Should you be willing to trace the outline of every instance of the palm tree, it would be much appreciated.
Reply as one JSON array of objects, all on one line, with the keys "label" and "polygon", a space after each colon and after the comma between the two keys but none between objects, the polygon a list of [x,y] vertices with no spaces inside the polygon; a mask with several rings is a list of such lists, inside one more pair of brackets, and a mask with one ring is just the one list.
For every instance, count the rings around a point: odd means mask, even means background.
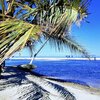
[{"label": "palm tree", "polygon": [[86,50],[80,45],[71,38],[71,36],[70,31],[73,24],[80,25],[80,22],[85,19],[88,15],[88,5],[89,5],[91,0],[0,0],[0,4],[1,8],[0,13],[0,56],[0,64],[6,59],[10,57],[13,53],[22,49],[25,47],[29,47],[32,52],[32,47],[34,47],[41,39],[41,37],[44,37],[45,41],[46,40],[43,45],[40,49],[49,41],[49,42],[60,50],[62,48],[68,47],[72,50],[83,54],[87,57],[88,57],[88,54]]}]

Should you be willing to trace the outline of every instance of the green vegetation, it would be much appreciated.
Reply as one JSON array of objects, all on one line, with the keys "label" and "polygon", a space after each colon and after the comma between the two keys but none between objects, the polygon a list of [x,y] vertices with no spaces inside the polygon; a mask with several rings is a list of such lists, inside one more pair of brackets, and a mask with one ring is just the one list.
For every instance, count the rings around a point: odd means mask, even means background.
[{"label": "green vegetation", "polygon": [[2,63],[5,59],[10,57],[13,53],[22,49],[26,46],[30,48],[31,52],[34,46],[38,44],[36,43],[41,41],[41,37],[45,37],[43,38],[47,41],[44,44],[48,41],[50,41],[51,45],[53,45],[59,49],[59,50],[62,48],[68,47],[73,51],[81,53],[88,57],[88,54],[85,49],[72,39],[70,35],[70,31],[73,24],[80,25],[80,22],[88,16],[88,13],[87,8],[91,0],[0,0],[0,8],[1,6],[0,15],[0,63]]}]

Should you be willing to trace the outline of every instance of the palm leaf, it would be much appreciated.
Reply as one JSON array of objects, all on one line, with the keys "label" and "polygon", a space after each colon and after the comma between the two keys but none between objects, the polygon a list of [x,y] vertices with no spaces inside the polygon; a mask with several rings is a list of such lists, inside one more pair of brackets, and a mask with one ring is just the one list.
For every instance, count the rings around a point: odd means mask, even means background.
[{"label": "palm leaf", "polygon": [[[57,48],[59,51],[64,49],[67,48],[69,48],[72,53],[72,51],[75,52],[82,54],[86,57],[89,58],[90,57],[89,53],[84,49],[86,48],[84,48],[80,45],[73,39],[68,35],[69,36],[63,37],[59,37],[54,35],[50,35],[46,33],[44,33],[44,39],[46,39],[46,40],[35,54],[34,56],[35,58],[38,54],[43,48],[47,43],[48,41],[50,44],[50,46],[54,48],[54,46],[56,50]],[[67,53],[67,49],[66,50]]]},{"label": "palm leaf", "polygon": [[[56,48],[58,48],[58,50],[60,50],[64,49],[68,47],[70,49],[71,53],[72,51],[83,54],[85,57],[89,58],[89,53],[80,45],[74,40],[70,37],[68,36],[64,37],[58,37],[60,38],[56,37],[51,37],[49,41],[51,45],[52,46]],[[67,49],[66,50],[67,52]]]},{"label": "palm leaf", "polygon": [[[4,0],[0,0],[0,4],[2,12],[2,15],[3,15],[5,14],[6,9],[5,5],[4,1],[5,2]],[[1,17],[3,18],[4,21],[4,16]]]},{"label": "palm leaf", "polygon": [[10,13],[12,13],[13,16],[14,8],[14,1],[16,0],[9,0],[8,3],[8,7],[7,11],[8,15]]},{"label": "palm leaf", "polygon": [[[3,38],[0,42],[0,51],[2,51],[6,46],[6,52],[1,54],[1,57],[3,57],[1,61],[0,62],[1,64],[2,62],[2,61],[9,57],[11,54],[25,47],[25,46],[28,40],[29,42],[30,38],[34,40],[35,42],[39,37],[39,32],[41,32],[40,28],[41,27],[37,25],[33,25],[26,22],[14,19],[7,19],[7,20],[1,23],[0,25],[0,29],[1,33],[0,34],[2,35],[1,38]],[[9,23],[10,24],[5,24],[5,23]],[[1,34],[5,34],[5,38],[4,35]]]}]

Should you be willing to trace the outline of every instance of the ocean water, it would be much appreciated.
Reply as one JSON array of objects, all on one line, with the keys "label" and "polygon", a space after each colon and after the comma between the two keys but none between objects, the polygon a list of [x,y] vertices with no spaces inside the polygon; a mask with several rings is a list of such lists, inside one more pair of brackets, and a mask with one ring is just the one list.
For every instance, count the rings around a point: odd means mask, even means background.
[{"label": "ocean water", "polygon": [[[33,64],[37,66],[37,68],[33,70],[34,72],[45,75],[50,77],[54,77],[58,79],[64,80],[65,81],[74,82],[80,84],[88,85],[92,87],[99,88],[100,88],[100,60],[95,61],[91,60],[92,61],[86,60],[35,60],[34,59]],[[18,59],[20,60],[16,60],[12,59],[14,60],[6,60],[6,65],[9,66],[13,66],[21,64],[25,64],[29,63],[29,60],[24,60]]]}]

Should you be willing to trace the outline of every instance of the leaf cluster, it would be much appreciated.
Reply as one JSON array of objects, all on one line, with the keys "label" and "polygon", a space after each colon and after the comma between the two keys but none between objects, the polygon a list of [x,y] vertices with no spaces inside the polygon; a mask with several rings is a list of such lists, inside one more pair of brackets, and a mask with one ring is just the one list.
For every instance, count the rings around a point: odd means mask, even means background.
[{"label": "leaf cluster", "polygon": [[26,46],[28,46],[32,52],[32,46],[37,44],[35,42],[41,40],[41,37],[45,36],[46,41],[43,45],[48,41],[52,44],[52,43],[56,45],[53,45],[53,46],[58,48],[59,50],[66,45],[72,50],[76,52],[76,51],[81,53],[87,56],[88,54],[85,49],[76,42],[71,38],[70,31],[72,27],[73,24],[80,25],[81,21],[85,19],[88,15],[88,7],[91,1],[92,0],[0,0],[0,7],[1,5],[0,14],[0,50],[1,56],[0,54],[1,62],[0,60],[1,63],[15,52],[22,49]]}]

